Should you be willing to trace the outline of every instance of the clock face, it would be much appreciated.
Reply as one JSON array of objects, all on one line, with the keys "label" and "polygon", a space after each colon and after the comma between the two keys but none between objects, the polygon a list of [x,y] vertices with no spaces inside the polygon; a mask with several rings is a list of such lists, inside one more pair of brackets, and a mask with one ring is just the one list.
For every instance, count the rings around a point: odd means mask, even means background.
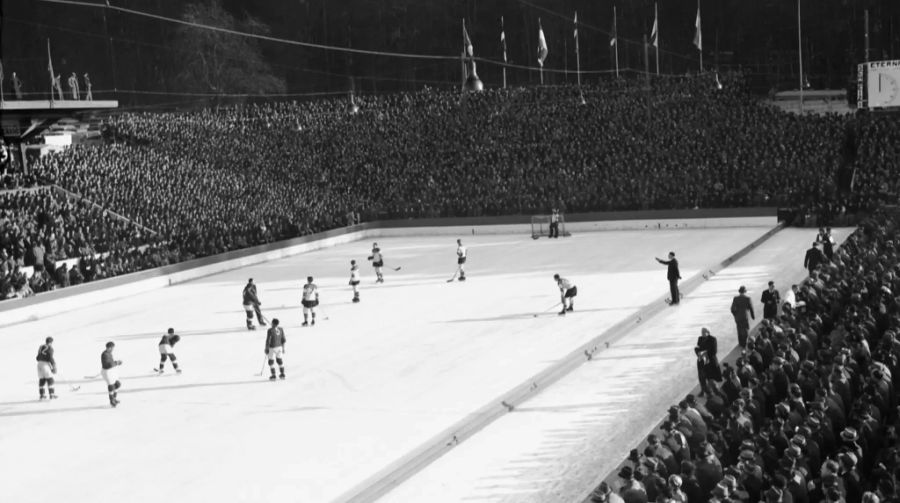
[{"label": "clock face", "polygon": [[877,70],[872,73],[869,83],[869,106],[874,107],[889,107],[900,106],[900,70],[893,68],[888,69]]}]

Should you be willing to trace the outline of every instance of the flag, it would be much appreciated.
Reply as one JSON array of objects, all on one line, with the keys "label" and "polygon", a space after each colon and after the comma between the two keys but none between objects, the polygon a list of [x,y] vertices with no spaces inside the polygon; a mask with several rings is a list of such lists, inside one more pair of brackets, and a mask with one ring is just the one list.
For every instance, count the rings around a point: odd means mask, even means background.
[{"label": "flag", "polygon": [[2,63],[2,61],[0,61],[0,82],[2,82],[4,78],[3,68]]},{"label": "flag", "polygon": [[614,9],[614,16],[612,24],[611,35],[611,37],[609,45],[614,47],[617,43],[617,25],[615,15],[615,7]]},{"label": "flag", "polygon": [[650,37],[650,44],[658,49],[658,15],[656,15],[654,21],[651,32]]},{"label": "flag", "polygon": [[500,21],[501,26],[501,30],[500,39],[501,44],[503,53],[503,60],[505,64],[507,61],[507,53],[505,33],[504,24],[504,20],[502,15]]},{"label": "flag", "polygon": [[47,42],[48,60],[48,70],[50,74],[51,79],[51,83],[52,83],[55,77],[55,76],[52,64],[52,60],[50,50],[50,42],[48,38]]},{"label": "flag", "polygon": [[467,55],[470,58],[474,56],[474,50],[473,45],[467,32],[465,24],[465,20],[463,18],[463,30],[464,48]]},{"label": "flag", "polygon": [[699,3],[697,13],[695,24],[696,30],[695,35],[693,40],[693,44],[698,48],[698,50],[702,51],[702,42],[701,21],[701,17]]},{"label": "flag", "polygon": [[579,52],[578,37],[578,27],[577,12],[576,10],[574,17],[574,30],[575,50],[577,56]]},{"label": "flag", "polygon": [[542,29],[541,23],[539,18],[539,30],[538,51],[537,55],[538,63],[542,68],[548,53],[548,49],[544,33]]}]

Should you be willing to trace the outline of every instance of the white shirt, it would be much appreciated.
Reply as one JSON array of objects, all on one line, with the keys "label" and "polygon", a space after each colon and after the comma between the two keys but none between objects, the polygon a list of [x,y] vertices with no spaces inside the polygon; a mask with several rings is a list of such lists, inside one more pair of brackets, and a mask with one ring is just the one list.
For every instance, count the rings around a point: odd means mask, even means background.
[{"label": "white shirt", "polygon": [[467,250],[466,247],[460,244],[457,249],[457,254],[459,258],[465,258],[467,254]]},{"label": "white shirt", "polygon": [[309,301],[316,300],[318,296],[317,291],[317,286],[313,283],[308,283],[303,286],[303,300]]},{"label": "white shirt", "polygon": [[564,291],[572,288],[576,285],[566,278],[564,278],[560,277],[558,281],[559,288]]}]

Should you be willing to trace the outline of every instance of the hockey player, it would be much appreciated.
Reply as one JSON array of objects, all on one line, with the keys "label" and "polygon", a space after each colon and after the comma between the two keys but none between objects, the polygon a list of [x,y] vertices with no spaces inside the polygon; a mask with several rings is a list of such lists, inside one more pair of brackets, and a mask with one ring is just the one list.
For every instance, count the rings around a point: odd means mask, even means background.
[{"label": "hockey player", "polygon": [[102,376],[107,385],[108,393],[111,406],[116,407],[119,402],[117,399],[117,390],[122,386],[118,378],[118,373],[116,367],[122,364],[122,360],[116,360],[113,355],[113,350],[116,345],[112,341],[106,343],[105,349],[101,355]]},{"label": "hockey player", "polygon": [[464,266],[466,262],[467,254],[467,249],[462,243],[461,239],[457,239],[457,244],[458,246],[456,251],[458,259],[457,261],[458,267],[456,271],[453,276],[447,282],[451,282],[458,277],[459,281],[466,281]]},{"label": "hockey player", "polygon": [[265,353],[268,358],[268,363],[271,373],[269,379],[273,381],[276,380],[276,374],[275,363],[277,362],[280,371],[278,377],[285,380],[285,372],[283,362],[284,347],[286,340],[283,329],[279,325],[279,320],[276,318],[272,320],[272,326],[268,329],[267,334]]},{"label": "hockey player", "polygon": [[251,277],[243,290],[243,304],[246,314],[246,322],[248,330],[253,330],[257,328],[253,325],[253,315],[255,314],[260,325],[265,326],[266,322],[260,310],[261,303],[258,298],[256,286]]},{"label": "hockey player", "polygon": [[44,344],[39,347],[36,359],[37,361],[37,370],[39,381],[39,396],[40,400],[46,399],[44,387],[46,384],[49,397],[49,399],[56,399],[54,387],[54,376],[57,371],[54,356],[54,350],[52,346],[53,341],[53,337],[47,337]]},{"label": "hockey player", "polygon": [[373,247],[371,255],[367,259],[371,261],[374,268],[377,276],[376,283],[384,283],[382,271],[383,265],[383,257],[381,253],[377,243],[373,243]]},{"label": "hockey player", "polygon": [[[567,311],[573,311],[574,303],[574,297],[577,296],[577,288],[573,282],[567,279],[562,277],[558,274],[554,274],[554,277],[560,290],[562,309],[559,313],[559,315],[565,315]],[[566,300],[566,299],[568,299],[568,306]]]},{"label": "hockey player", "polygon": [[350,277],[349,284],[352,288],[354,296],[353,297],[352,302],[357,303],[360,301],[359,296],[358,285],[360,284],[360,280],[359,269],[357,265],[355,260],[351,260]]},{"label": "hockey player", "polygon": [[[319,297],[317,287],[313,282],[313,277],[309,276],[307,279],[307,283],[303,286],[302,298],[303,314],[304,320],[301,326],[315,325],[316,314],[315,309],[319,302]],[[309,321],[309,317],[310,313],[312,319],[310,324]]]},{"label": "hockey player", "polygon": [[163,335],[159,343],[160,362],[159,365],[158,374],[162,374],[164,371],[164,365],[168,357],[175,371],[180,374],[182,372],[177,363],[173,348],[176,343],[180,341],[180,336],[176,334],[173,328],[169,328],[166,334]]}]

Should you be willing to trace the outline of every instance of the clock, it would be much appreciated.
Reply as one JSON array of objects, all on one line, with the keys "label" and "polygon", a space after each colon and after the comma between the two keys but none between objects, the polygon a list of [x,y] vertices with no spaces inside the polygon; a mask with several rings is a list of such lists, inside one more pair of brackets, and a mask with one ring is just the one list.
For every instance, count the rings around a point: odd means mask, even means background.
[{"label": "clock", "polygon": [[879,72],[877,75],[877,85],[878,101],[881,106],[900,106],[900,83],[894,75]]}]

